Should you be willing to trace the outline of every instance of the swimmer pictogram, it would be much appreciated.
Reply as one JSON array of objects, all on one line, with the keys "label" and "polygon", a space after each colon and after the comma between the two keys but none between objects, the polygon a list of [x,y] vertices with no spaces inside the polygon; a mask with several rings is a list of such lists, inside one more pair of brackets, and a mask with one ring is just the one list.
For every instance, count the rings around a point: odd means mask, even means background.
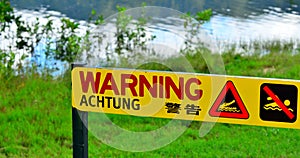
[{"label": "swimmer pictogram", "polygon": [[292,123],[296,121],[297,117],[297,94],[298,90],[296,89],[298,88],[293,85],[289,85],[273,84],[266,83],[261,85],[260,90],[260,118],[265,121],[287,122],[288,122]]},{"label": "swimmer pictogram", "polygon": [[[264,109],[267,110],[275,110],[282,111],[282,110],[278,105],[276,102],[271,102],[273,103],[269,103],[265,105],[264,104]],[[290,104],[290,100],[286,100],[283,102],[286,107],[288,107]],[[289,111],[294,112],[294,110],[290,108],[288,108]],[[272,98],[270,97],[268,97],[267,100],[272,100]],[[277,95],[276,96],[277,98]]]}]

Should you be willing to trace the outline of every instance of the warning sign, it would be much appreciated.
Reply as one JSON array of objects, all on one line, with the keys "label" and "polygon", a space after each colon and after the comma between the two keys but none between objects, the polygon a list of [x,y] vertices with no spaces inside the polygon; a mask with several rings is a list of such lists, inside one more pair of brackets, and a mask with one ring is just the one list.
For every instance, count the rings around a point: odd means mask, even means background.
[{"label": "warning sign", "polygon": [[260,118],[263,120],[267,121],[286,122],[292,123],[296,121],[297,117],[297,93],[298,95],[297,87],[293,85],[271,84],[266,83],[261,85],[260,90]]},{"label": "warning sign", "polygon": [[234,118],[243,119],[248,119],[249,117],[249,115],[245,106],[234,85],[232,81],[228,81],[217,98],[210,111],[209,114],[214,117]]},{"label": "warning sign", "polygon": [[72,106],[78,110],[90,112],[98,112],[110,114],[118,114],[148,117],[154,117],[172,119],[193,120],[197,121],[214,122],[249,125],[300,129],[300,122],[298,108],[300,107],[299,102],[299,95],[300,81],[294,80],[251,77],[217,75],[207,74],[185,73],[122,69],[76,67],[72,71]]}]

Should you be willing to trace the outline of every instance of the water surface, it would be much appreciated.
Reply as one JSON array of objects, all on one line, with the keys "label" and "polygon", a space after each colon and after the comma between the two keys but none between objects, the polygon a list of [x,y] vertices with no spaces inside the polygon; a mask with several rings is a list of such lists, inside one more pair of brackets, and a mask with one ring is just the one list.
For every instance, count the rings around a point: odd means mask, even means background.
[{"label": "water surface", "polygon": [[149,6],[160,6],[174,9],[184,13],[188,12],[195,13],[202,10],[210,8],[214,11],[214,15],[209,23],[204,25],[205,30],[219,40],[228,41],[253,40],[266,40],[279,39],[281,40],[300,39],[300,1],[292,0],[221,0],[163,0],[148,0],[142,1],[134,0],[130,1],[118,0],[99,0],[95,1],[75,0],[11,0],[12,5],[16,8],[21,9],[27,9],[39,11],[41,7],[52,11],[56,11],[71,18],[79,20],[86,20],[89,18],[91,10],[94,9],[99,13],[107,17],[116,13],[117,13],[116,5],[123,6],[130,8],[141,7],[144,1]]}]

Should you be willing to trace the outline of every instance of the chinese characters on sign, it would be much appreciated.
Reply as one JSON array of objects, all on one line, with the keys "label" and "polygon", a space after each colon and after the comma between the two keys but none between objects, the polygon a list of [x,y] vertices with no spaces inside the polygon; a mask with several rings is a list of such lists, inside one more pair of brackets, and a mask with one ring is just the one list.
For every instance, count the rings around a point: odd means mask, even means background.
[{"label": "chinese characters on sign", "polygon": [[[186,114],[189,115],[199,115],[199,114],[201,110],[200,106],[197,106],[193,104],[187,104],[184,109],[185,111],[186,109]],[[180,109],[181,104],[173,103],[166,103],[166,106],[165,104],[167,111],[167,113],[175,113],[179,114],[181,109],[181,107]]]}]

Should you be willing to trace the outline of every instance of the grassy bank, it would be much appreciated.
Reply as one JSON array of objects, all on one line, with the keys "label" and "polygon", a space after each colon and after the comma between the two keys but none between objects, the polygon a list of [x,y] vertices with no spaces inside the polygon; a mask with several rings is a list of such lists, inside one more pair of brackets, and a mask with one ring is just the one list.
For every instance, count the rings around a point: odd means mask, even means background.
[{"label": "grassy bank", "polygon": [[[70,76],[68,72],[65,77],[54,79],[50,77],[43,77],[33,74],[5,79],[1,79],[0,86],[0,157],[72,157],[71,90]],[[273,128],[250,126],[223,124],[216,124],[209,134],[202,138],[199,137],[199,128],[202,122],[193,122],[185,132],[177,140],[166,146],[157,150],[147,152],[135,153],[118,150],[103,144],[90,133],[89,136],[89,156],[92,157],[298,157],[300,153],[297,146],[300,146],[300,131],[292,129]],[[300,79],[300,52],[292,53],[286,51],[271,51],[269,54],[262,56],[258,54],[247,55],[235,54],[232,50],[222,55],[227,75],[255,76],[278,78]],[[121,125],[124,128],[134,131],[139,131],[157,129],[170,120],[151,118],[144,118],[129,116],[108,115],[115,124]],[[200,53],[187,55],[186,57],[197,72],[208,72],[208,69]],[[154,69],[166,69],[156,65],[148,65],[140,68]]]},{"label": "grassy bank", "polygon": [[67,156],[72,154],[71,147],[72,144],[71,139],[71,122],[69,97],[70,95],[70,86],[67,86],[65,82],[52,80],[30,75],[19,78],[15,78],[5,81],[1,80],[0,111],[1,109],[0,118],[1,122],[0,153],[0,157],[22,157],[26,156],[31,157],[58,157],[61,155]]}]

